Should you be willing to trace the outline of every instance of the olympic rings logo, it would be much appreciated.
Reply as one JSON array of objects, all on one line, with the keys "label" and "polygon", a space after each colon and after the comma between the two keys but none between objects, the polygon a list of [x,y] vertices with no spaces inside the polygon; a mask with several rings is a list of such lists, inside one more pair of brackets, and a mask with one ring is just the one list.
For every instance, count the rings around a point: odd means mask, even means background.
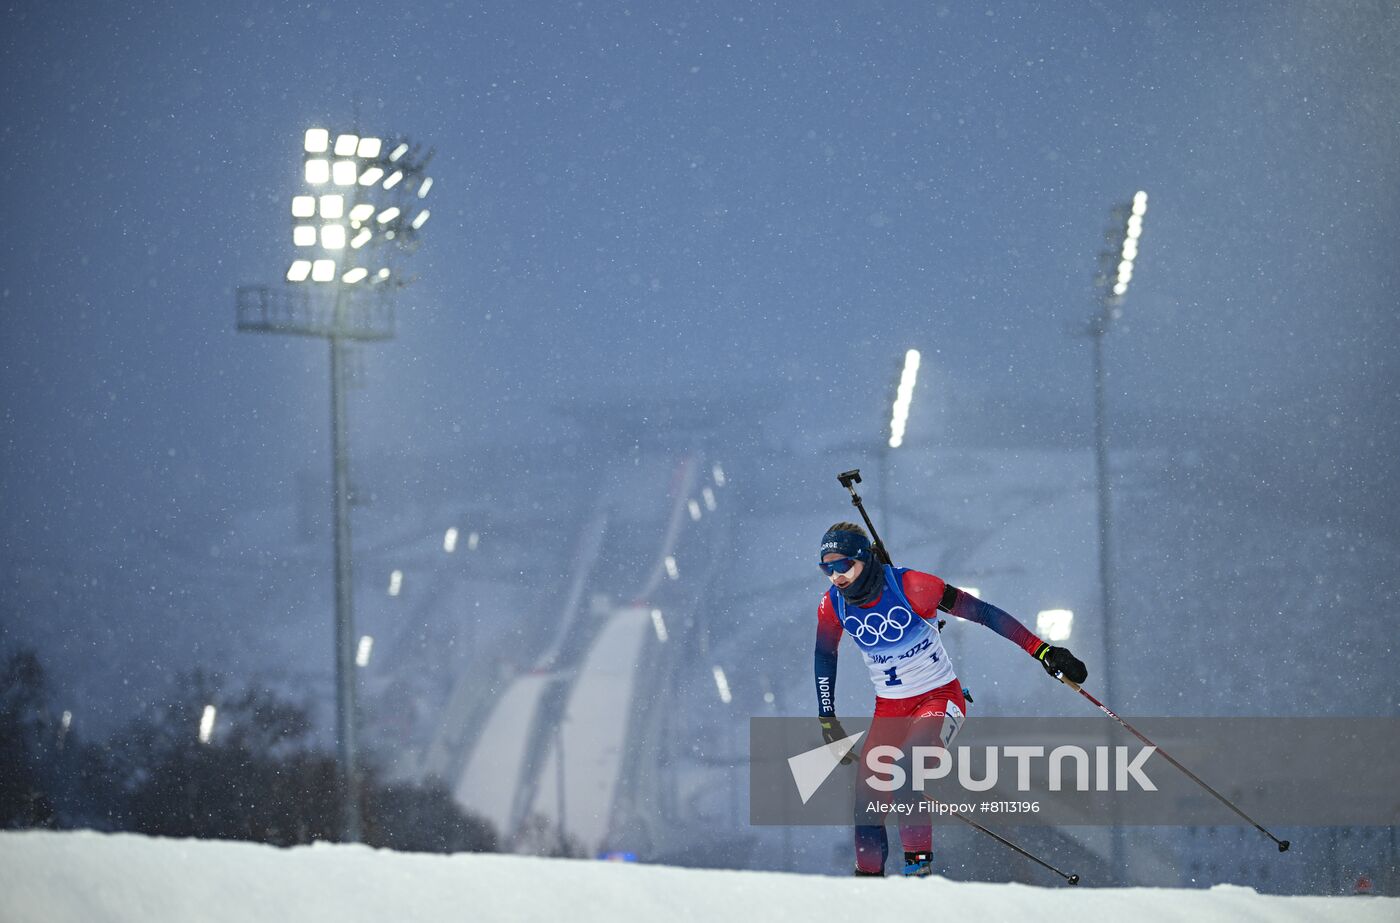
[{"label": "olympic rings logo", "polygon": [[888,613],[876,611],[863,615],[847,614],[843,620],[843,626],[855,639],[858,644],[864,647],[873,647],[882,642],[893,643],[902,639],[906,630],[914,623],[914,616],[909,610],[901,606],[892,606]]}]

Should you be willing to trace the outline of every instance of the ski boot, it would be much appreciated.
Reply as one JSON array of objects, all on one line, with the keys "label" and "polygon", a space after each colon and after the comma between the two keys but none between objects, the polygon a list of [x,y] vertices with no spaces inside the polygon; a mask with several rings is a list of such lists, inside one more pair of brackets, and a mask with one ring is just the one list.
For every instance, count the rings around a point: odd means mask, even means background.
[{"label": "ski boot", "polygon": [[905,862],[903,873],[904,877],[927,877],[932,875],[931,856],[930,852],[911,852],[904,852]]},{"label": "ski boot", "polygon": [[885,877],[885,873],[883,869],[876,871],[865,871],[857,867],[854,871],[854,875],[857,877]]}]

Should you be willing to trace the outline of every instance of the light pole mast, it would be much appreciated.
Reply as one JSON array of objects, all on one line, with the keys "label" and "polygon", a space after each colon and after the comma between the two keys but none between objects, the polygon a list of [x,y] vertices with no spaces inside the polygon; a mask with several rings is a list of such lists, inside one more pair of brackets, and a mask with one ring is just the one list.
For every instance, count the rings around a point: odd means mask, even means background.
[{"label": "light pole mast", "polygon": [[398,254],[416,249],[418,234],[430,213],[419,205],[433,184],[424,171],[429,159],[406,141],[391,142],[351,133],[333,135],[323,128],[306,131],[303,158],[304,179],[310,193],[292,197],[293,243],[298,253],[286,274],[286,287],[240,286],[236,292],[237,330],[325,338],[329,341],[332,462],[336,716],[337,757],[343,789],[342,840],[357,843],[362,835],[362,811],[357,756],[356,636],[354,627],[350,473],[347,406],[347,350],[350,342],[388,340],[394,336],[393,292],[403,285],[391,265]]},{"label": "light pole mast", "polygon": [[337,286],[335,302],[335,323],[329,336],[333,467],[333,526],[335,645],[338,758],[345,786],[344,837],[345,842],[359,842],[362,835],[362,810],[360,793],[356,737],[358,709],[353,658],[356,644],[353,607],[353,585],[348,428],[346,412],[345,343],[340,331],[344,325],[345,302],[343,286]]},{"label": "light pole mast", "polygon": [[[1098,525],[1098,563],[1101,598],[1100,622],[1103,641],[1102,687],[1104,700],[1113,702],[1115,649],[1114,626],[1116,603],[1111,560],[1112,498],[1109,469],[1106,421],[1106,375],[1104,361],[1104,340],[1113,322],[1121,316],[1121,306],[1131,280],[1147,205],[1147,192],[1138,190],[1129,207],[1115,209],[1115,225],[1109,233],[1109,241],[1116,247],[1102,256],[1111,265],[1116,261],[1115,275],[1102,274],[1098,281],[1101,290],[1098,309],[1087,331],[1092,340],[1095,420],[1095,453]],[[1123,873],[1123,834],[1121,826],[1115,822],[1110,827],[1110,858],[1116,875]]]},{"label": "light pole mast", "polygon": [[1110,558],[1111,538],[1111,489],[1109,481],[1105,404],[1104,338],[1108,328],[1105,315],[1108,311],[1102,311],[1091,327],[1094,383],[1096,485],[1097,489],[1098,569],[1101,600],[1100,617],[1104,656],[1102,667],[1103,697],[1112,702],[1114,649],[1113,616],[1116,607]]}]

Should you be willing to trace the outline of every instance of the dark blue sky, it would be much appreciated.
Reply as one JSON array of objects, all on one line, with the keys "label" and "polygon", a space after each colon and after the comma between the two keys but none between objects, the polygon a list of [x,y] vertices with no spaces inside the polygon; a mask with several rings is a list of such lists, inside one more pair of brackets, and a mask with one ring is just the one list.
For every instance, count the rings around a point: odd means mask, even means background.
[{"label": "dark blue sky", "polygon": [[288,496],[292,470],[325,465],[327,377],[323,344],[233,332],[233,287],[280,278],[290,254],[287,202],[298,187],[301,133],[311,124],[344,130],[358,107],[364,132],[405,133],[436,148],[433,218],[411,268],[421,279],[400,298],[400,338],[365,353],[368,388],[353,397],[356,445],[442,453],[470,440],[509,441],[576,400],[761,395],[789,412],[729,421],[741,451],[760,422],[782,443],[800,442],[814,414],[849,412],[852,440],[878,439],[889,376],[909,345],[926,351],[926,390],[910,422],[911,441],[981,436],[970,408],[998,407],[998,427],[1022,417],[1044,438],[1088,438],[1088,347],[1072,335],[1093,309],[1091,281],[1110,207],[1142,187],[1152,195],[1141,260],[1109,357],[1120,437],[1142,443],[1247,438],[1244,461],[1340,492],[1360,509],[1389,483],[1400,446],[1396,301],[1400,179],[1400,18],[1391,4],[851,4],[219,4],[15,4],[5,12],[1,136],[6,153],[0,369],[3,483],[11,546],[60,511],[88,511],[96,528],[140,528],[146,515],[174,530],[186,516]]}]

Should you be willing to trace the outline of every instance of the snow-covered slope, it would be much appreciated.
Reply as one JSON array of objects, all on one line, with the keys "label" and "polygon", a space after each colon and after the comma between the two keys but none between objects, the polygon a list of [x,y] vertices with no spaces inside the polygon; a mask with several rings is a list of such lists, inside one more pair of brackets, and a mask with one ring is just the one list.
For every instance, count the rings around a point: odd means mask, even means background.
[{"label": "snow-covered slope", "polygon": [[286,920],[334,923],[395,920],[567,921],[688,920],[826,920],[837,906],[855,914],[877,895],[883,918],[923,920],[935,909],[940,918],[972,920],[1082,919],[1237,923],[1241,921],[1378,921],[1400,919],[1400,899],[1372,897],[1277,897],[1230,885],[1207,890],[1052,888],[926,880],[867,880],[773,873],[693,870],[667,867],[490,855],[437,856],[380,851],[360,846],[321,845],[285,850],[249,843],[156,839],[126,834],[30,832],[0,834],[0,919],[21,923],[209,921]]}]

